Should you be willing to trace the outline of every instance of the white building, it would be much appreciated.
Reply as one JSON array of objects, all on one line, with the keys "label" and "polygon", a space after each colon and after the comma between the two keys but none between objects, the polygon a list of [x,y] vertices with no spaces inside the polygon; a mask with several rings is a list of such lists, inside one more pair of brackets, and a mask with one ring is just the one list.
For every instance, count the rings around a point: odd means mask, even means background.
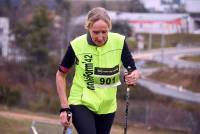
[{"label": "white building", "polygon": [[0,56],[5,57],[7,57],[8,56],[9,46],[8,47],[9,43],[9,19],[6,17],[0,17]]},{"label": "white building", "polygon": [[193,21],[191,17],[187,14],[170,14],[152,13],[122,13],[118,14],[116,13],[112,13],[111,18],[115,20],[115,19],[122,20],[127,20],[129,25],[131,26],[136,33],[146,33],[161,34],[165,34],[184,33],[189,33],[193,31],[194,30]]},{"label": "white building", "polygon": [[181,6],[183,6],[184,7],[186,12],[191,13],[200,13],[200,7],[199,9],[200,1],[200,0],[151,0],[153,1],[145,0],[139,0],[144,4],[145,8],[146,8],[153,11],[165,12],[169,12],[171,8],[172,9],[177,9]]},{"label": "white building", "polygon": [[184,2],[184,0],[151,0],[153,1],[145,0],[139,0],[144,4],[145,8],[149,9],[151,11],[166,12],[172,12],[172,10],[178,9]]},{"label": "white building", "polygon": [[200,13],[200,7],[199,9],[200,4],[200,0],[185,0],[185,10],[190,13]]}]

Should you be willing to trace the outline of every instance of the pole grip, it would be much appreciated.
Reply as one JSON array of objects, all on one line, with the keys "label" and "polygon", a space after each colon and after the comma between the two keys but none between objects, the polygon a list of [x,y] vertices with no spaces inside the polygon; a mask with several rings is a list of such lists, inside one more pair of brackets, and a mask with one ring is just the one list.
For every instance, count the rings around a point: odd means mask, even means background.
[{"label": "pole grip", "polygon": [[129,66],[127,67],[128,75],[132,73],[131,72],[134,70]]},{"label": "pole grip", "polygon": [[[128,75],[130,75],[132,73],[133,69],[129,66],[128,65],[127,70]],[[128,87],[131,86],[133,85],[128,85]],[[130,88],[127,88],[127,92],[129,89]]]}]

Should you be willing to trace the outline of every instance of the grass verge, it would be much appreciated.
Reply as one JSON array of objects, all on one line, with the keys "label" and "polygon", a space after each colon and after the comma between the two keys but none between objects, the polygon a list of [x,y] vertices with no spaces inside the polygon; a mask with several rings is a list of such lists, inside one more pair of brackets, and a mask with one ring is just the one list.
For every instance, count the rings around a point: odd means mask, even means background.
[{"label": "grass verge", "polygon": [[181,57],[181,59],[194,62],[200,62],[200,55],[196,55],[194,56],[185,56]]},{"label": "grass verge", "polygon": [[[0,116],[0,133],[5,134],[30,134],[31,120],[9,118],[7,117]],[[128,130],[128,134],[134,133],[135,134],[186,134],[186,133],[174,131],[167,130],[163,129],[153,128],[150,129],[143,126],[129,126]],[[40,130],[38,131],[43,133],[41,134],[58,134],[62,133],[62,127],[58,125],[53,125],[55,126],[49,125],[50,126],[43,124],[37,124],[36,127],[41,127],[39,128],[44,130]],[[111,132],[111,134],[122,134],[123,132],[123,127],[118,125],[113,125]],[[56,131],[57,130],[59,131]]]},{"label": "grass verge", "polygon": [[29,129],[31,125],[31,121],[29,120],[18,120],[4,117],[0,116],[0,133],[3,134],[29,134],[29,130],[31,129]]}]

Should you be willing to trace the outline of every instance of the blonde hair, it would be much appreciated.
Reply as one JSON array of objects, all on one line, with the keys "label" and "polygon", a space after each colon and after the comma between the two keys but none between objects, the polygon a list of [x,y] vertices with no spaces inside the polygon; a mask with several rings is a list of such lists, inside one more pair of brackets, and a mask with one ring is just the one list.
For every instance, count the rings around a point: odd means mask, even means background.
[{"label": "blonde hair", "polygon": [[86,29],[88,30],[93,23],[99,20],[102,20],[106,22],[110,30],[111,30],[112,26],[111,20],[105,8],[99,7],[95,7],[97,8],[94,8],[88,12],[86,21],[85,22],[85,29]]}]

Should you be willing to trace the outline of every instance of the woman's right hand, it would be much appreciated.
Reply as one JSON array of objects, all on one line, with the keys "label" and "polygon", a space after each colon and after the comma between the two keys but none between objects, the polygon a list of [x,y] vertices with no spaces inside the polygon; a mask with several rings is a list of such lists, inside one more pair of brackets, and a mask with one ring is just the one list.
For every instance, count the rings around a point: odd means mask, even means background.
[{"label": "woman's right hand", "polygon": [[60,120],[61,124],[65,127],[69,127],[71,123],[72,114],[68,112],[64,111],[60,113]]}]

